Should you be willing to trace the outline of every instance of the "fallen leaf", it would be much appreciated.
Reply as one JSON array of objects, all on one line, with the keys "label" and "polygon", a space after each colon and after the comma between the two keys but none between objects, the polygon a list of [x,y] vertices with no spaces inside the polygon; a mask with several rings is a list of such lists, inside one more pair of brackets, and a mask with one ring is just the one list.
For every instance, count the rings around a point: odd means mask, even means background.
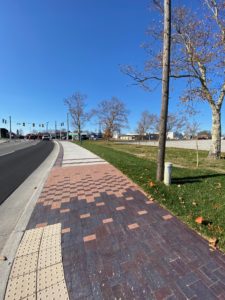
[{"label": "fallen leaf", "polygon": [[217,182],[217,187],[215,188],[221,188],[222,186],[220,182],[218,184]]},{"label": "fallen leaf", "polygon": [[157,186],[156,185],[154,182],[150,181],[149,184],[150,188],[151,187]]},{"label": "fallen leaf", "polygon": [[7,260],[7,257],[3,256],[0,256],[0,261],[4,261]]},{"label": "fallen leaf", "polygon": [[201,224],[202,224],[203,220],[203,217],[200,216],[196,218],[195,221],[196,223]]},{"label": "fallen leaf", "polygon": [[213,204],[213,208],[217,209],[221,207],[221,204],[217,203],[214,205]]},{"label": "fallen leaf", "polygon": [[210,251],[212,251],[216,249],[217,249],[217,247],[218,239],[214,237],[213,238],[209,238],[209,243]]}]

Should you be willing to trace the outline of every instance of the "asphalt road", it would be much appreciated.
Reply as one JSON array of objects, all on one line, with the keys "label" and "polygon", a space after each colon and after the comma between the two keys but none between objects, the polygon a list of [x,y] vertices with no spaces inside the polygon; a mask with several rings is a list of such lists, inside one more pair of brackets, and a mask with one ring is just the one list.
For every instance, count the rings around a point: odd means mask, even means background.
[{"label": "asphalt road", "polygon": [[39,140],[26,140],[20,139],[22,140],[8,140],[7,142],[1,143],[0,144],[0,156],[7,155],[5,154],[10,154],[18,150],[23,149],[28,147],[33,146],[40,142]]},{"label": "asphalt road", "polygon": [[50,141],[42,141],[37,143],[31,147],[27,147],[20,150],[15,151],[15,152],[3,155],[0,156],[0,204],[2,204],[19,185],[38,167],[51,152],[54,146],[54,143]]}]

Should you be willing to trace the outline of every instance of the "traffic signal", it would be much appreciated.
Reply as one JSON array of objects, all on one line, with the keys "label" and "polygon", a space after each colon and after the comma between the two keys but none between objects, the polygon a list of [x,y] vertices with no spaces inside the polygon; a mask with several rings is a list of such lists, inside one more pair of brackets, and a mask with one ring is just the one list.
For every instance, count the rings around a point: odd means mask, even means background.
[{"label": "traffic signal", "polygon": [[31,124],[34,126],[32,127],[35,127],[35,123]]},{"label": "traffic signal", "polygon": [[7,120],[6,119],[2,119],[2,123],[6,124],[7,122]]},{"label": "traffic signal", "polygon": [[25,126],[25,122],[23,122],[23,126]]},{"label": "traffic signal", "polygon": [[62,121],[61,126],[64,126],[64,123]]}]

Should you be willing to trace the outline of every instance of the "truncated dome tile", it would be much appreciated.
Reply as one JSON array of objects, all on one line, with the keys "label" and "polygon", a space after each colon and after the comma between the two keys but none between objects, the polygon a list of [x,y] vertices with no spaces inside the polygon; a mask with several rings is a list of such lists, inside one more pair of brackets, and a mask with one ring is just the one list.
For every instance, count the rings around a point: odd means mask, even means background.
[{"label": "truncated dome tile", "polygon": [[58,264],[58,263],[62,262],[61,247],[61,246],[59,247],[54,247],[47,249],[45,249],[39,252],[38,269],[42,269],[52,265]]},{"label": "truncated dome tile", "polygon": [[65,281],[61,281],[63,282],[58,283],[55,285],[50,286],[50,287],[38,292],[37,295],[37,300],[48,300],[52,299],[57,300],[69,300],[69,298]]},{"label": "truncated dome tile", "polygon": [[40,247],[40,251],[44,250],[42,249],[47,249],[53,247],[61,247],[61,232],[60,235],[56,234],[57,235],[46,236],[46,237],[42,239]]},{"label": "truncated dome tile", "polygon": [[61,263],[54,265],[37,271],[37,291],[39,291],[47,288],[51,286],[52,285],[59,283],[64,280],[64,276],[63,267],[62,263]]},{"label": "truncated dome tile", "polygon": [[44,227],[43,231],[43,235],[42,238],[44,238],[48,236],[57,234],[61,234],[61,223],[56,223],[58,224],[51,225]]},{"label": "truncated dome tile", "polygon": [[31,296],[35,295],[36,291],[36,272],[32,272],[32,273],[17,277],[13,278],[10,278],[8,282],[7,289],[5,297],[5,300],[9,300],[16,299],[14,300],[21,299],[26,298],[26,299],[30,296]]},{"label": "truncated dome tile", "polygon": [[32,229],[25,231],[22,241],[22,242],[26,242],[31,240],[40,239],[41,239],[43,231],[43,228],[34,228],[36,229]]},{"label": "truncated dome tile", "polygon": [[34,240],[31,242],[21,242],[17,251],[16,256],[17,257],[18,257],[30,254],[36,252],[40,251],[39,250],[40,244],[40,240]]},{"label": "truncated dome tile", "polygon": [[16,277],[30,273],[36,271],[37,267],[38,259],[38,252],[37,252],[23,256],[15,258],[11,271],[10,276],[10,278]]}]

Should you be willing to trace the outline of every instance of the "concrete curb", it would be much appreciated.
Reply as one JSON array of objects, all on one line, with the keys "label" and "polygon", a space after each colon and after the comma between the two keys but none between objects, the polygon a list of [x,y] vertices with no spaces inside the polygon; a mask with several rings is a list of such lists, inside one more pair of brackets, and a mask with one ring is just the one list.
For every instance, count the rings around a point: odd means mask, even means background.
[{"label": "concrete curb", "polygon": [[22,191],[28,187],[33,187],[30,192],[30,194],[22,214],[19,217],[15,227],[11,233],[0,255],[6,256],[8,260],[0,262],[0,299],[4,299],[5,291],[13,260],[15,256],[16,252],[25,230],[37,201],[39,197],[49,173],[51,170],[54,164],[59,152],[59,144],[54,140],[55,146],[52,152],[42,163],[24,182],[21,186],[17,188],[14,192],[7,200],[18,198]]}]

